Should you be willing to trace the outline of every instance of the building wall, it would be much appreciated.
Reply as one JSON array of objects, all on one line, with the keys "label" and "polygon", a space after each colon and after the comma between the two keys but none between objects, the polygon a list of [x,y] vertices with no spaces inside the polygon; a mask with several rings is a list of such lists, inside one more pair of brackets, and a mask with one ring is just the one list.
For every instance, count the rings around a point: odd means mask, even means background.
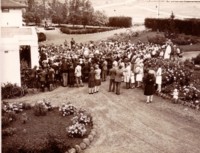
[{"label": "building wall", "polygon": [[1,26],[4,27],[10,26],[15,27],[21,27],[22,25],[22,10],[20,9],[4,9],[6,10],[1,10]]},{"label": "building wall", "polygon": [[19,49],[19,47],[18,40],[14,38],[10,38],[8,39],[2,39],[1,42],[0,52],[1,64],[0,69],[1,67],[1,83],[7,83],[7,82],[11,83],[15,83],[20,86],[21,86],[20,69]]}]

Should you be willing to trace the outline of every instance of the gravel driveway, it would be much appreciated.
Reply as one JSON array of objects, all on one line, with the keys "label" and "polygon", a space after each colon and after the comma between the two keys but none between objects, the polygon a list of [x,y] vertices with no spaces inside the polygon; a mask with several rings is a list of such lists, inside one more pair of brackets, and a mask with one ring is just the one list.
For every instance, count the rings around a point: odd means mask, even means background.
[{"label": "gravel driveway", "polygon": [[11,102],[17,102],[24,101],[34,103],[38,100],[45,98],[50,99],[54,105],[59,105],[64,102],[71,101],[76,106],[85,108],[93,113],[94,118],[98,125],[98,135],[90,147],[84,151],[87,153],[200,153],[200,112],[178,104],[173,104],[168,100],[155,96],[154,102],[150,104],[146,104],[142,89],[127,89],[123,88],[120,96],[113,93],[108,92],[108,81],[102,83],[101,89],[99,93],[91,95],[87,93],[88,90],[86,85],[80,88],[69,88],[60,87],[51,92],[40,93],[35,95],[30,95],[22,98],[7,100]]}]

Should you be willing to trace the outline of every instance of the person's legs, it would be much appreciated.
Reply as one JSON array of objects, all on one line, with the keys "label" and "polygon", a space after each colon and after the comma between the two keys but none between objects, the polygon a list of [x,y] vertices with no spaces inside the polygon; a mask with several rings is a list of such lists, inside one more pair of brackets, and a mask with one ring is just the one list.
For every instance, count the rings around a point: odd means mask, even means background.
[{"label": "person's legs", "polygon": [[110,79],[109,84],[109,92],[111,92],[111,88],[113,84],[112,79]]},{"label": "person's legs", "polygon": [[149,103],[150,101],[150,96],[145,97],[147,98],[146,101],[146,103]]},{"label": "person's legs", "polygon": [[153,95],[151,95],[150,98],[150,102],[153,102]]}]

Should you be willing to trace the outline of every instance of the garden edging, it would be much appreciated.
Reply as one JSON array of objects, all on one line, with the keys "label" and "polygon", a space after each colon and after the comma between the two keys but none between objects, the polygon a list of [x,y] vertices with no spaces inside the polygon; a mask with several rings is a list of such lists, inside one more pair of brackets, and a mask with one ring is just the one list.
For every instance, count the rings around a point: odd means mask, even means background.
[{"label": "garden edging", "polygon": [[84,150],[89,147],[94,140],[94,139],[97,134],[97,123],[95,122],[94,121],[95,120],[92,114],[90,115],[93,117],[93,127],[90,133],[86,139],[85,137],[81,143],[76,145],[72,148],[65,152],[66,153],[79,153],[83,151]]}]

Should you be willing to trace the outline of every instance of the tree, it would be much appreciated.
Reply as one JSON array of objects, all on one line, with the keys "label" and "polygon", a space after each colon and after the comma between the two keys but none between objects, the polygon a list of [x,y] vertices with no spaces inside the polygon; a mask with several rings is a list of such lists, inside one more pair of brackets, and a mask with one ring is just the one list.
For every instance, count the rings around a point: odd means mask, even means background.
[{"label": "tree", "polygon": [[34,0],[27,0],[28,5],[28,9],[27,7],[28,11],[32,11],[34,7],[34,2],[35,4]]},{"label": "tree", "polygon": [[100,26],[105,25],[107,24],[109,20],[104,11],[100,11],[98,10],[94,12],[93,16],[92,25],[96,25]]}]

